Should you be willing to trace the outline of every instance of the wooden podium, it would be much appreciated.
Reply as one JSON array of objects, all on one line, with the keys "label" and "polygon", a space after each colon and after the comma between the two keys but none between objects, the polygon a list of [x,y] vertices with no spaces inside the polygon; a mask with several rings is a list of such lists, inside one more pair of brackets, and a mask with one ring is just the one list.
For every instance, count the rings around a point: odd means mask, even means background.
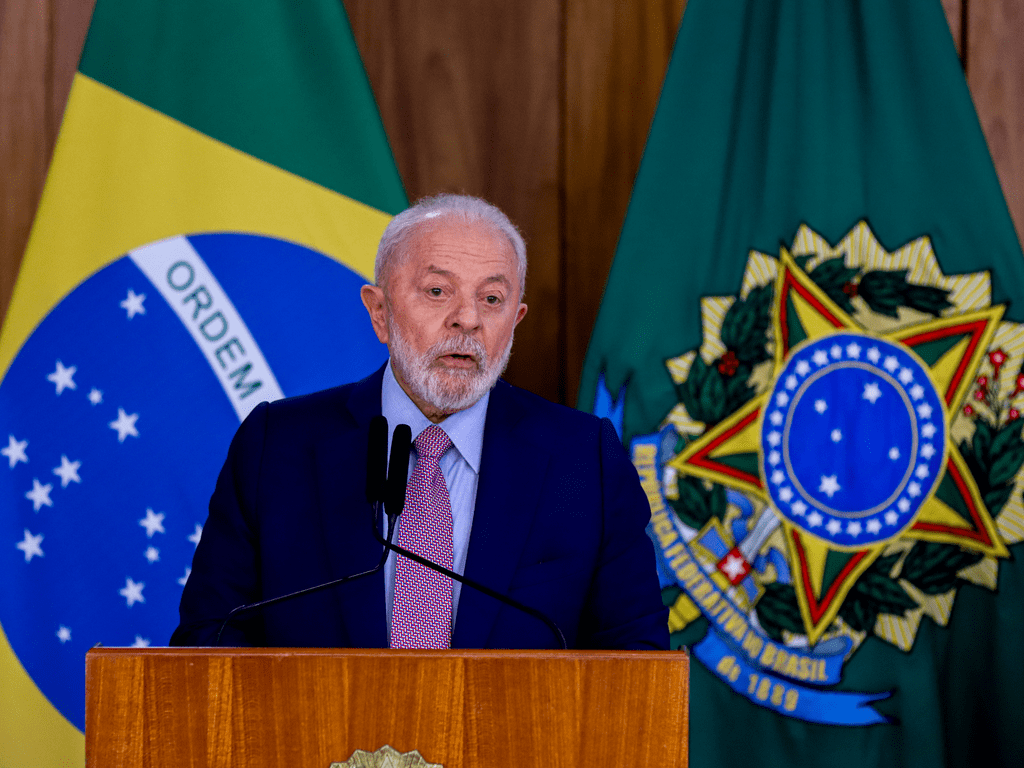
[{"label": "wooden podium", "polygon": [[402,754],[417,750],[427,762],[451,768],[580,768],[592,766],[686,766],[688,734],[688,658],[684,652],[420,651],[267,649],[99,649],[88,652],[86,663],[86,764],[91,768],[161,766],[192,766],[322,768],[348,760],[357,749],[372,752],[387,744]]}]

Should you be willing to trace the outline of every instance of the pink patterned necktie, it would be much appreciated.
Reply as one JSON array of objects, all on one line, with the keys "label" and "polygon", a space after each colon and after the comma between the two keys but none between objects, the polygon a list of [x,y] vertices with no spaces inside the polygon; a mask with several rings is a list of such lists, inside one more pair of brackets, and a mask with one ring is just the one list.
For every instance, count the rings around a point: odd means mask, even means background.
[{"label": "pink patterned necktie", "polygon": [[[445,480],[439,466],[439,458],[454,444],[439,425],[430,425],[414,441],[417,453],[417,460],[408,484],[405,506],[399,522],[398,544],[450,570],[453,564],[453,528],[451,504]],[[426,568],[405,557],[397,555],[392,621],[391,648],[449,649],[450,642],[452,607],[452,584],[448,577]]]}]

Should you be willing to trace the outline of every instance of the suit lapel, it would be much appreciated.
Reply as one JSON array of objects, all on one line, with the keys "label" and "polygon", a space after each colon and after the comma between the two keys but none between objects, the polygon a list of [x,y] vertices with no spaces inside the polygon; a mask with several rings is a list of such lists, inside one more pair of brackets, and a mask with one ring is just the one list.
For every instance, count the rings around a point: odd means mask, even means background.
[{"label": "suit lapel", "polygon": [[[512,388],[502,380],[492,391],[486,419],[480,472],[465,575],[503,594],[507,593],[536,514],[540,483],[528,480],[542,478],[549,460],[549,454],[537,442],[530,440],[522,408],[515,400]],[[464,587],[461,593],[451,646],[461,648],[478,648],[487,647],[501,603],[470,587]],[[494,638],[490,646],[502,646],[502,638]]]},{"label": "suit lapel", "polygon": [[[376,542],[371,531],[372,511],[365,498],[366,450],[369,420],[381,412],[382,370],[351,387],[348,400],[338,403],[340,430],[315,445],[316,483],[330,578],[337,578],[371,569],[378,563],[383,548]],[[383,571],[331,590],[351,647],[386,647],[387,643]]]}]

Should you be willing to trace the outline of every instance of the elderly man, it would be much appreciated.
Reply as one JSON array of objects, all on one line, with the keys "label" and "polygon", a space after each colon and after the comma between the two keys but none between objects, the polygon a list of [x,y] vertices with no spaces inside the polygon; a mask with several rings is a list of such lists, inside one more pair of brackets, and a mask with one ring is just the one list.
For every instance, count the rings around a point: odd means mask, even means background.
[{"label": "elderly man", "polygon": [[[398,522],[397,543],[545,614],[561,628],[571,648],[667,648],[666,614],[660,599],[652,545],[644,531],[650,512],[635,472],[609,422],[546,401],[499,380],[511,352],[514,328],[525,316],[526,247],[514,225],[496,207],[470,196],[443,195],[426,199],[392,219],[381,240],[375,267],[376,284],[362,287],[362,298],[377,336],[389,347],[390,361],[362,382],[257,407],[239,428],[211,500],[209,516],[181,602],[181,620],[172,644],[211,644],[219,622],[232,608],[373,568],[381,555],[364,495],[368,422],[382,413],[391,425],[410,424],[415,439],[405,509]],[[545,623],[394,553],[382,573],[256,611],[228,626],[222,640],[229,645],[384,647],[556,648],[559,642]]]}]

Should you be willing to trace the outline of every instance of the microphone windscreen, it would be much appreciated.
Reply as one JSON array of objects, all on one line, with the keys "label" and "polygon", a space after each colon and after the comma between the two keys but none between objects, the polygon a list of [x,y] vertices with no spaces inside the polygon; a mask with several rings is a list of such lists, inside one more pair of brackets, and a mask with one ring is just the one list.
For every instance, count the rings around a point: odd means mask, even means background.
[{"label": "microphone windscreen", "polygon": [[368,501],[371,505],[385,500],[386,488],[387,454],[388,424],[385,417],[378,415],[371,419],[369,427],[367,457],[366,496]]},{"label": "microphone windscreen", "polygon": [[405,424],[400,424],[395,428],[392,438],[390,460],[388,469],[387,486],[385,497],[385,507],[389,516],[395,516],[400,515],[405,503],[409,458],[411,446],[411,428]]}]

